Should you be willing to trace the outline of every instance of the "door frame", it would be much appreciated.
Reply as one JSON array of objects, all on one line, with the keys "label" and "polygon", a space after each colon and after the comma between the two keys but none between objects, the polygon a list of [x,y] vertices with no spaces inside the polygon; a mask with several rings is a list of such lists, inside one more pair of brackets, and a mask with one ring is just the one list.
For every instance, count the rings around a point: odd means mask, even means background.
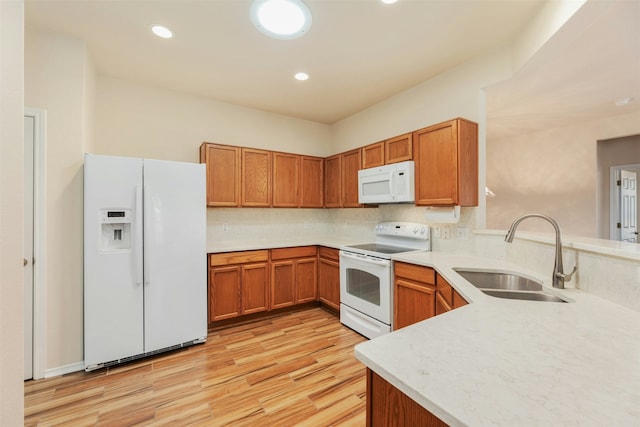
[{"label": "door frame", "polygon": [[44,333],[45,329],[45,267],[46,263],[45,254],[45,217],[46,135],[46,110],[25,107],[24,117],[32,117],[34,121],[34,141],[33,154],[34,158],[33,197],[34,220],[33,241],[33,364],[33,379],[40,379],[45,377],[45,346],[46,342]]},{"label": "door frame", "polygon": [[609,239],[619,241],[620,239],[620,231],[617,227],[618,220],[620,216],[620,201],[618,196],[617,181],[620,176],[620,171],[626,169],[636,169],[640,168],[640,164],[628,164],[626,165],[620,165],[610,166],[610,198],[609,196],[610,204],[609,227]]}]

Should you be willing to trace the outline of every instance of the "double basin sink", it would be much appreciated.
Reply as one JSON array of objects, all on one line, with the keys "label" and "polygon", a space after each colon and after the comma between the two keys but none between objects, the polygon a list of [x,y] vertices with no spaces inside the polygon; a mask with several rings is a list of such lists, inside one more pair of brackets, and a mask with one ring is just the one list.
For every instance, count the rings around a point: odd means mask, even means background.
[{"label": "double basin sink", "polygon": [[458,268],[453,270],[484,293],[491,296],[500,298],[532,301],[559,302],[563,303],[568,301],[545,291],[541,283],[535,280],[514,273],[510,273],[465,269]]}]

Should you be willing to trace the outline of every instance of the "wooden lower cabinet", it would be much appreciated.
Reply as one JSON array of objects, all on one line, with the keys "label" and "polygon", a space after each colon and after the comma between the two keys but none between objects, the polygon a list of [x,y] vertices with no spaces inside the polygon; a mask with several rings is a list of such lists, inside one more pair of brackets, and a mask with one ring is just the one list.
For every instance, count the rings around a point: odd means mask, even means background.
[{"label": "wooden lower cabinet", "polygon": [[269,266],[267,250],[259,250],[216,254],[210,254],[209,275],[209,321],[213,322],[267,310],[269,309]]},{"label": "wooden lower cabinet", "polygon": [[339,250],[326,247],[319,247],[318,270],[318,297],[321,302],[334,310],[339,311],[340,307],[340,281],[339,258]]},{"label": "wooden lower cabinet", "polygon": [[273,309],[285,307],[317,299],[317,246],[312,246],[276,249],[271,249],[271,308]]},{"label": "wooden lower cabinet", "polygon": [[435,279],[435,271],[430,268],[399,262],[394,262],[394,330],[398,329],[429,318],[435,316],[435,300],[436,296]]},{"label": "wooden lower cabinet", "polygon": [[399,262],[394,262],[394,331],[401,328],[449,311],[467,304],[460,294],[440,275],[435,272],[432,268]]},{"label": "wooden lower cabinet", "polygon": [[443,427],[448,425],[442,421],[371,370],[367,368],[367,391],[366,414],[366,427]]},{"label": "wooden lower cabinet", "polygon": [[441,275],[437,274],[436,279],[436,289],[435,314],[438,315],[467,304],[466,300],[452,287]]}]

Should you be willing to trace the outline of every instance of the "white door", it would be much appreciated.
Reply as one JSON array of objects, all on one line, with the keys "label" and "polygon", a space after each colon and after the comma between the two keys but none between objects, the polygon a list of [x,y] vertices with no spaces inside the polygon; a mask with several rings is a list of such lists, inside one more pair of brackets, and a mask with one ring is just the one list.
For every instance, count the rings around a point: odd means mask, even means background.
[{"label": "white door", "polygon": [[145,353],[197,340],[206,339],[207,331],[207,281],[206,248],[206,170],[204,164],[187,163],[144,159],[144,255],[145,261],[144,278]]},{"label": "white door", "polygon": [[35,122],[34,117],[28,116],[24,116],[24,256],[24,358],[24,380],[33,378],[33,292],[34,284],[33,280],[34,276],[33,271],[33,240],[34,236],[33,232],[34,228],[33,224],[34,192],[34,164],[33,159],[35,135]]},{"label": "white door", "polygon": [[143,325],[142,224],[142,159],[92,155],[86,154],[84,166],[84,334],[85,368],[90,370],[103,363],[142,354],[144,345]]},{"label": "white door", "polygon": [[620,240],[634,243],[637,242],[638,231],[637,226],[637,173],[623,170],[621,171],[620,180]]}]

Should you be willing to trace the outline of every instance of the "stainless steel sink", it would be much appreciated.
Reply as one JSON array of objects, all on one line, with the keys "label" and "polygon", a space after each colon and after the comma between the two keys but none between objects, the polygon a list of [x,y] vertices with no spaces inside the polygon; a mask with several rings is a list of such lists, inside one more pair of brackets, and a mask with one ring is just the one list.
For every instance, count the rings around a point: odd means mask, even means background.
[{"label": "stainless steel sink", "polygon": [[533,301],[560,302],[568,302],[554,295],[549,294],[544,292],[534,292],[512,291],[495,290],[485,289],[480,289],[486,294],[495,297],[507,299],[513,299]]},{"label": "stainless steel sink", "polygon": [[537,281],[517,274],[491,271],[485,271],[461,269],[453,269],[459,274],[473,285],[486,294],[495,297],[507,299],[515,299],[533,301],[560,302],[568,302],[559,297],[543,291],[542,283]]}]

